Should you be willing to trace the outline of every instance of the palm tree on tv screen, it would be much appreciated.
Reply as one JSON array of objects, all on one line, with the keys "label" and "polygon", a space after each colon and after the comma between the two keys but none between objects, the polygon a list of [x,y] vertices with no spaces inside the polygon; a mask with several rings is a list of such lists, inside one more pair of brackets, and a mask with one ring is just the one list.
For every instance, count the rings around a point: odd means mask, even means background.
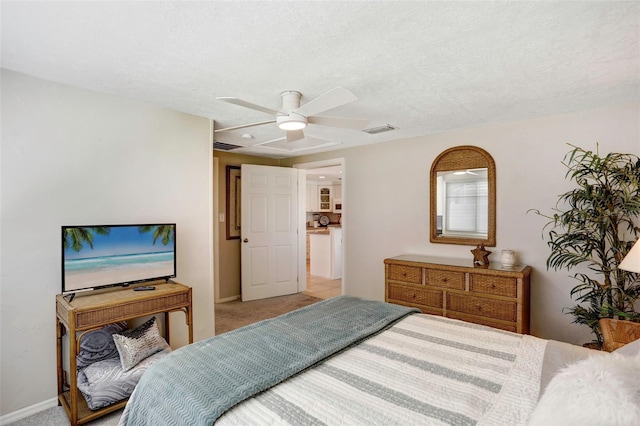
[{"label": "palm tree on tv screen", "polygon": [[111,230],[107,227],[75,227],[71,228],[66,228],[63,238],[64,249],[72,248],[74,251],[79,252],[83,247],[83,243],[88,244],[93,250],[93,244],[94,234],[104,235],[108,235]]},{"label": "palm tree on tv screen", "polygon": [[174,229],[174,225],[160,225],[158,226],[140,226],[139,229],[140,232],[148,232],[153,231],[153,243],[154,245],[159,238],[163,245],[166,245],[175,238]]}]

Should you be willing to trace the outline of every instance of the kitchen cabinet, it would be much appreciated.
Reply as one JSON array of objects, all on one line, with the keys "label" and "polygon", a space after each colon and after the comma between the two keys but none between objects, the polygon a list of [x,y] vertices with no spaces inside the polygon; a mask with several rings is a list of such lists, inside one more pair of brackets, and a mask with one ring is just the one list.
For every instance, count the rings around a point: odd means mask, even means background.
[{"label": "kitchen cabinet", "polygon": [[331,226],[328,234],[310,234],[310,275],[323,277],[333,279],[340,279],[342,275],[342,228]]},{"label": "kitchen cabinet", "polygon": [[306,182],[306,212],[314,212],[318,211],[318,204],[319,200],[318,191],[318,186],[316,182]]},{"label": "kitchen cabinet", "polygon": [[329,235],[329,228],[325,227],[319,227],[317,228],[307,229],[306,234],[306,262],[310,264],[310,253],[311,249],[310,236],[312,234],[320,234]]},{"label": "kitchen cabinet", "polygon": [[335,199],[341,199],[342,197],[342,185],[340,184],[336,184],[334,185],[333,186],[333,192],[332,197]]},{"label": "kitchen cabinet", "polygon": [[333,186],[322,185],[318,185],[318,207],[317,212],[332,212],[333,210],[332,201],[333,197],[332,192],[333,194]]}]

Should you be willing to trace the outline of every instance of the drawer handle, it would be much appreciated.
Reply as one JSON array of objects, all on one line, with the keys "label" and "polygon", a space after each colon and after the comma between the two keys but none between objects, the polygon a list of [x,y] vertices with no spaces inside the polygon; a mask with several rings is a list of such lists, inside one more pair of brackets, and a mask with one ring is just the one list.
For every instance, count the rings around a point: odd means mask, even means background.
[{"label": "drawer handle", "polygon": [[493,283],[491,286],[491,289],[495,289],[496,287],[495,283],[494,285]]},{"label": "drawer handle", "polygon": [[448,280],[446,277],[441,280],[446,283]]},{"label": "drawer handle", "polygon": [[477,308],[478,311],[482,311],[482,306],[478,305]]},{"label": "drawer handle", "polygon": [[403,275],[401,276],[406,277],[407,275],[407,273],[405,272],[401,274]]},{"label": "drawer handle", "polygon": [[415,299],[416,298],[416,294],[414,292],[412,295],[412,299]]}]

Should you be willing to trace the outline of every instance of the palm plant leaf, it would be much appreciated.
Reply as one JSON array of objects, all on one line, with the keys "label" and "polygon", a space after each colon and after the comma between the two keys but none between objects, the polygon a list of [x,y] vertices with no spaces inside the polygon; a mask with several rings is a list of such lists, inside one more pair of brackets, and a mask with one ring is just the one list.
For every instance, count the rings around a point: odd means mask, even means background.
[{"label": "palm plant leaf", "polygon": [[581,304],[564,310],[573,316],[575,323],[588,325],[600,340],[598,321],[600,317],[638,317],[635,306],[640,297],[639,275],[618,269],[620,263],[640,234],[638,219],[640,215],[640,159],[633,154],[610,153],[602,158],[599,154],[571,145],[573,149],[564,157],[563,164],[568,168],[565,177],[574,181],[577,187],[559,196],[552,215],[546,215],[537,210],[530,210],[549,220],[542,230],[548,229],[546,239],[551,252],[546,262],[547,269],[572,269],[581,265],[597,275],[598,280],[582,273],[573,276],[580,283],[571,288],[570,295]]}]

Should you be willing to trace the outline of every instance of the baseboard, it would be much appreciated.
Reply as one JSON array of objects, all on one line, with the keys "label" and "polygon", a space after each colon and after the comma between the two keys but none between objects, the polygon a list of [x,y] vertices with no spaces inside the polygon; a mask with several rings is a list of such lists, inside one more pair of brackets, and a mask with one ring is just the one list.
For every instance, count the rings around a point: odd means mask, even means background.
[{"label": "baseboard", "polygon": [[233,301],[241,299],[240,298],[239,294],[238,296],[234,296],[221,299],[220,299],[214,303],[224,303]]},{"label": "baseboard", "polygon": [[58,406],[58,399],[59,398],[55,397],[48,400],[26,407],[11,413],[9,413],[0,417],[0,425],[4,426],[19,420],[23,419],[32,415],[50,408]]}]

